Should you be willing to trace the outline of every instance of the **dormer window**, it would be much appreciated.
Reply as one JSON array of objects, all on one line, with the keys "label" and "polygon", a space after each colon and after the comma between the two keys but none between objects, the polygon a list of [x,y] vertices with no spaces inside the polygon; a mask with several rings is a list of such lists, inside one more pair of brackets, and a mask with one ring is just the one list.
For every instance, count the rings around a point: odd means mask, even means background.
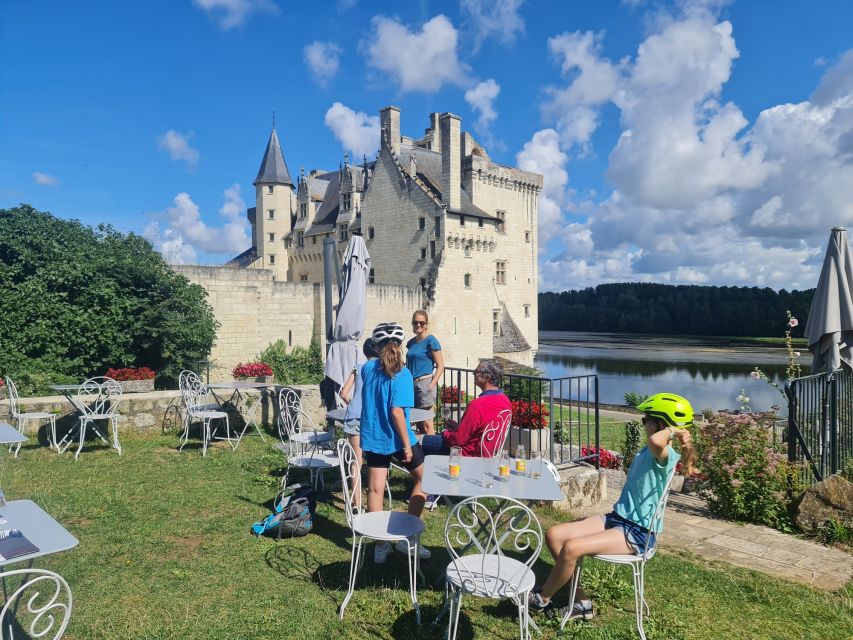
[{"label": "dormer window", "polygon": [[300,231],[297,235],[297,246],[300,247],[304,247],[304,233]]},{"label": "dormer window", "polygon": [[342,195],[343,206],[343,210],[350,210],[352,205],[352,196],[349,192]]},{"label": "dormer window", "polygon": [[307,215],[307,203],[301,203],[299,206],[299,217],[304,219]]},{"label": "dormer window", "polygon": [[348,241],[348,227],[345,223],[339,225],[339,241]]}]

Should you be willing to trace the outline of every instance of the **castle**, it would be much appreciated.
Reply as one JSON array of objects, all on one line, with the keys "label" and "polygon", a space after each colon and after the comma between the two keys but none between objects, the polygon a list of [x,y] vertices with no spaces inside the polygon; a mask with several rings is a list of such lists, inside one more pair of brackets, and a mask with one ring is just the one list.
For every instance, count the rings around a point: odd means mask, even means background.
[{"label": "castle", "polygon": [[[346,154],[337,171],[301,171],[294,184],[275,129],[271,133],[255,182],[257,204],[246,212],[252,228],[253,246],[229,262],[226,267],[263,271],[267,280],[289,284],[294,292],[312,286],[318,296],[323,280],[323,239],[334,237],[341,258],[352,234],[363,236],[372,260],[368,289],[375,308],[368,310],[368,325],[375,319],[397,320],[406,328],[412,309],[402,310],[398,301],[417,299],[430,314],[430,330],[442,344],[447,366],[474,366],[479,358],[495,355],[530,365],[537,346],[537,199],[543,185],[543,176],[493,162],[472,134],[462,131],[460,117],[450,113],[431,113],[423,136],[416,140],[401,134],[401,110],[391,105],[380,110],[381,138],[379,154],[373,162],[352,163]],[[387,295],[370,294],[370,288],[402,287],[404,291],[386,311],[381,308]],[[197,268],[190,277],[204,285],[205,276]],[[314,327],[323,326],[315,313]]]}]

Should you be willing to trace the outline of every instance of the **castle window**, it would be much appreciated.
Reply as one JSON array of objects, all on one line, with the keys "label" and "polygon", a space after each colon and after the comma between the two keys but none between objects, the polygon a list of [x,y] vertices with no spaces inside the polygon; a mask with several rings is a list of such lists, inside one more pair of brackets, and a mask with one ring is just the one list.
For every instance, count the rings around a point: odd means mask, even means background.
[{"label": "castle window", "polygon": [[268,185],[268,194],[273,194],[274,190],[274,188],[272,185]]},{"label": "castle window", "polygon": [[315,245],[317,244],[317,236],[312,236],[312,244]]},{"label": "castle window", "polygon": [[420,258],[421,260],[425,260],[427,255],[427,251],[426,247],[421,247],[420,250]]},{"label": "castle window", "polygon": [[484,226],[484,219],[482,218],[478,218],[478,226],[479,228],[483,228]]},{"label": "castle window", "polygon": [[466,242],[464,245],[464,257],[471,257],[471,244]]},{"label": "castle window", "polygon": [[348,228],[346,223],[339,225],[339,240],[344,241],[348,240]]},{"label": "castle window", "polygon": [[371,268],[369,272],[368,280],[368,284],[374,284],[375,282],[375,269]]},{"label": "castle window", "polygon": [[530,309],[531,305],[529,304],[525,304],[524,307],[524,317],[530,317]]},{"label": "castle window", "polygon": [[304,219],[307,215],[307,203],[301,203],[299,207],[299,217]]},{"label": "castle window", "polygon": [[425,230],[425,228],[426,222],[425,217],[419,217],[418,220],[418,230]]},{"label": "castle window", "polygon": [[307,273],[303,273],[301,274],[300,275],[300,282],[307,282],[308,280],[308,275]]},{"label": "castle window", "polygon": [[437,216],[435,218],[434,237],[438,238],[441,237],[441,218]]},{"label": "castle window", "polygon": [[430,242],[430,246],[429,244],[430,250],[430,256],[431,258],[435,258],[436,254],[436,244],[434,240]]},{"label": "castle window", "polygon": [[270,265],[274,265],[275,263],[275,257],[277,257],[273,254],[271,254],[268,256],[269,260],[268,261]]},{"label": "castle window", "polygon": [[343,209],[348,211],[351,207],[352,203],[352,198],[350,193],[346,193],[344,194],[343,195]]},{"label": "castle window", "polygon": [[368,229],[368,239],[372,240],[375,236],[375,230],[373,226],[369,226]]},{"label": "castle window", "polygon": [[497,227],[497,231],[500,233],[506,233],[506,211],[499,210],[495,213],[499,221]]},{"label": "castle window", "polygon": [[460,215],[460,226],[465,226],[465,217],[464,215]]},{"label": "castle window", "polygon": [[500,332],[500,310],[493,310],[493,336],[498,336]]},{"label": "castle window", "polygon": [[300,247],[304,247],[304,233],[300,231],[297,235],[297,246]]},{"label": "castle window", "polygon": [[426,289],[427,285],[426,278],[420,278],[420,286],[422,290],[422,291],[426,292]]},{"label": "castle window", "polygon": [[268,219],[272,220],[273,219],[275,218],[275,210],[271,209],[269,210],[268,211]]},{"label": "castle window", "polygon": [[275,234],[273,233],[268,233],[268,238],[269,242],[274,242],[275,240]]},{"label": "castle window", "polygon": [[471,274],[469,273],[465,273],[464,276],[464,286],[467,288],[471,288]]},{"label": "castle window", "polygon": [[525,242],[530,243],[531,241],[531,231],[525,231]]},{"label": "castle window", "polygon": [[496,264],[496,276],[495,280],[496,284],[506,284],[506,262],[498,261]]}]

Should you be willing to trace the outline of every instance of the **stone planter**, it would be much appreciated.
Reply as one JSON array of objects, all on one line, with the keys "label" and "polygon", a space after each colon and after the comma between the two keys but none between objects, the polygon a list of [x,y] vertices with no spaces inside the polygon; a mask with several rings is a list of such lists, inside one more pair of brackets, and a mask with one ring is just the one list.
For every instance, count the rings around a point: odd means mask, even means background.
[{"label": "stone planter", "polygon": [[274,382],[274,376],[270,375],[271,376],[260,376],[252,378],[237,378],[237,382],[251,382],[264,383],[272,385]]},{"label": "stone planter", "polygon": [[150,392],[154,391],[154,379],[149,379],[145,380],[135,380],[119,381],[123,393],[137,393]]},{"label": "stone planter", "polygon": [[547,457],[549,453],[551,431],[549,428],[535,429],[530,429],[512,426],[511,425],[507,445],[510,455],[514,455],[518,445],[520,444],[524,446],[528,457],[534,453],[539,452]]}]

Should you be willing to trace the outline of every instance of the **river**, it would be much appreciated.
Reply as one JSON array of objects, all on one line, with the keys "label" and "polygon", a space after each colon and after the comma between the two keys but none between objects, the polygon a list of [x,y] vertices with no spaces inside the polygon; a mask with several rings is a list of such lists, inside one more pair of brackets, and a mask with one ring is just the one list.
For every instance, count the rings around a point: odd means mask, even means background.
[{"label": "river", "polygon": [[[539,336],[539,350],[533,364],[551,378],[591,374],[599,374],[600,401],[609,404],[624,404],[624,394],[631,391],[647,395],[662,391],[668,391],[687,397],[697,411],[706,408],[738,408],[737,396],[743,388],[754,410],[768,410],[773,405],[781,405],[780,415],[786,413],[782,395],[766,382],[753,379],[750,374],[756,365],[782,386],[785,379],[787,356],[784,346],[709,337],[675,337],[652,335],[540,331]],[[803,348],[799,359],[803,375],[810,373],[811,355]]]}]

